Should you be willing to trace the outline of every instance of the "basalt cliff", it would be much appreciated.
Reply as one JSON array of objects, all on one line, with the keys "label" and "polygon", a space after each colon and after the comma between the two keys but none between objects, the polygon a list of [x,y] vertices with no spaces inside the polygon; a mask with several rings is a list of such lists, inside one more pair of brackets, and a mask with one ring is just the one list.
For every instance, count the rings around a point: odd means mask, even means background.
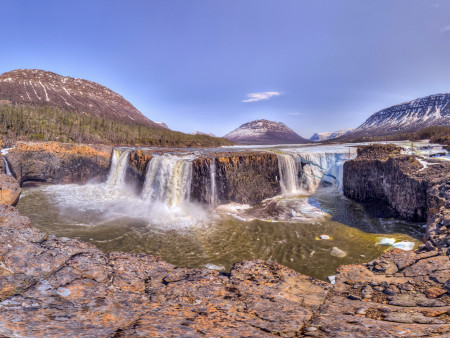
[{"label": "basalt cliff", "polygon": [[[391,250],[368,264],[340,266],[334,286],[296,272],[276,263],[256,260],[236,263],[228,275],[215,271],[176,267],[150,255],[114,252],[107,255],[91,245],[74,239],[60,238],[35,230],[27,218],[19,215],[16,208],[6,205],[0,207],[0,335],[7,336],[203,336],[282,336],[349,337],[450,336],[450,263],[449,258],[450,236],[450,174],[448,163],[424,164],[420,158],[402,157],[395,148],[360,148],[358,159],[346,162],[344,169],[344,193],[363,201],[371,201],[404,217],[426,219],[428,226],[423,245],[416,251]],[[211,167],[211,158],[215,159],[216,169],[222,163],[227,175],[240,175],[241,168],[264,159],[269,168],[275,166],[273,159],[250,155],[247,160],[236,155],[220,162],[217,157],[205,157],[198,170]],[[130,165],[135,176],[144,175],[149,153],[130,154]],[[404,185],[404,195],[420,193],[405,200],[394,185],[399,170],[403,176],[397,185]],[[426,207],[419,210],[416,200]],[[378,186],[376,193],[371,193],[374,184]],[[0,175],[0,186],[6,185]]]}]

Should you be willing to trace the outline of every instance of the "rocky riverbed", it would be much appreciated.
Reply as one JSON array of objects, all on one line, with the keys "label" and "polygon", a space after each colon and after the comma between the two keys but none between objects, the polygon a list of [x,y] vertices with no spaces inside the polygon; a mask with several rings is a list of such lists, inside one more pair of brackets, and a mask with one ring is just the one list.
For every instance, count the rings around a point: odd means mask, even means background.
[{"label": "rocky riverbed", "polygon": [[[107,255],[91,245],[74,239],[60,238],[34,229],[27,218],[20,215],[13,206],[0,205],[0,328],[0,334],[6,336],[202,336],[307,336],[328,337],[445,336],[450,334],[450,264],[449,257],[450,235],[450,172],[446,164],[432,169],[434,174],[427,175],[428,168],[419,167],[415,168],[390,170],[393,161],[402,161],[398,154],[388,151],[364,152],[363,148],[360,153],[361,158],[347,162],[350,171],[344,169],[344,183],[349,180],[348,173],[356,177],[368,174],[376,181],[380,171],[384,174],[383,182],[387,182],[401,170],[404,175],[419,179],[427,188],[422,197],[422,203],[428,206],[421,215],[427,219],[428,227],[424,243],[417,251],[390,250],[377,259],[366,264],[340,266],[336,274],[336,283],[332,285],[303,275],[276,263],[256,260],[236,263],[229,274],[209,270],[179,268],[150,255],[112,252]],[[380,194],[369,196],[371,200],[395,210],[406,210],[397,199]],[[371,184],[360,184],[359,189],[361,195],[367,195]],[[378,171],[372,171],[371,161],[377,161]],[[355,177],[353,184],[355,190],[359,183]],[[369,161],[365,166],[358,161]]]}]

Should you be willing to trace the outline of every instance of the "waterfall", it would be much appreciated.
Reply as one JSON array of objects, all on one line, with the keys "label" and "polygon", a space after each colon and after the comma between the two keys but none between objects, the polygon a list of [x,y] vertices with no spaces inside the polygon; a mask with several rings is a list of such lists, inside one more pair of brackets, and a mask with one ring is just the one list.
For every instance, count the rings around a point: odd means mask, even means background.
[{"label": "waterfall", "polygon": [[109,189],[122,189],[125,185],[125,177],[126,171],[128,164],[128,159],[130,151],[128,149],[122,153],[118,150],[114,149],[109,176],[106,185]]},{"label": "waterfall", "polygon": [[5,166],[6,174],[12,176],[13,176],[10,170],[9,165],[7,160],[3,155],[2,157],[3,161]]},{"label": "waterfall", "polygon": [[211,158],[210,165],[209,163],[210,179],[210,205],[214,207],[218,204],[218,194],[216,184],[216,163],[215,158]]},{"label": "waterfall", "polygon": [[190,197],[192,178],[192,155],[184,156],[177,156],[169,154],[165,154],[161,156],[155,156],[150,160],[142,193],[142,199],[152,202],[160,201],[170,207],[174,207],[179,205],[184,201],[188,201]]},{"label": "waterfall", "polygon": [[12,148],[4,148],[0,150],[1,155],[5,166],[5,170],[7,175],[13,176],[9,166],[9,164],[5,156],[10,150],[14,148],[15,147],[10,147]]},{"label": "waterfall", "polygon": [[283,195],[290,194],[295,194],[298,190],[298,168],[296,162],[294,158],[295,155],[287,154],[277,154],[278,160],[281,190]]},{"label": "waterfall", "polygon": [[[346,160],[353,159],[356,155],[356,149],[346,147],[334,149],[317,147],[304,147],[306,148],[286,149],[281,149],[285,154],[278,154],[279,171],[282,194],[292,194],[301,190],[313,192],[318,188],[320,184],[328,184],[333,186],[340,190],[342,189],[343,166]],[[300,164],[302,167],[302,173],[300,182],[298,179]]]}]

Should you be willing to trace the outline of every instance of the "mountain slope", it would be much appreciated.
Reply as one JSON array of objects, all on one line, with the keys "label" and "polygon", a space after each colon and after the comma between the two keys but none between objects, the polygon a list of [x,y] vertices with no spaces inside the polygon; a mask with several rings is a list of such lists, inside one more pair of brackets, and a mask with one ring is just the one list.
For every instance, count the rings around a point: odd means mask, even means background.
[{"label": "mountain slope", "polygon": [[118,94],[107,88],[94,82],[86,80],[61,76],[54,73],[41,70],[29,69],[15,70],[0,75],[0,100],[5,100],[15,104],[21,104],[39,106],[50,106],[75,111],[79,113],[101,117],[128,122],[138,123],[157,128],[164,128],[147,118],[130,103]]},{"label": "mountain slope", "polygon": [[308,140],[315,142],[319,142],[334,139],[336,138],[344,135],[349,133],[354,130],[352,129],[344,129],[346,130],[341,130],[333,132],[328,132],[316,133]]},{"label": "mountain slope", "polygon": [[446,125],[450,124],[450,93],[428,96],[387,108],[373,114],[361,125],[352,132],[346,135],[346,137],[380,136],[406,132],[416,131],[431,126]]},{"label": "mountain slope", "polygon": [[272,144],[287,144],[306,143],[307,140],[298,135],[284,124],[280,122],[276,122],[260,119],[243,124],[238,128],[224,136],[224,138],[240,144],[253,144],[257,145]]}]

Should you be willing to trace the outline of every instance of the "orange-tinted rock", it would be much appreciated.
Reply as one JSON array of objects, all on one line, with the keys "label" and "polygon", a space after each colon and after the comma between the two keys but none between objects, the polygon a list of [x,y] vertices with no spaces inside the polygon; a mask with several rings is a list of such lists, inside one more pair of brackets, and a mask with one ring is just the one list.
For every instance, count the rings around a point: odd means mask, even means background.
[{"label": "orange-tinted rock", "polygon": [[0,204],[7,205],[16,205],[20,196],[21,190],[20,186],[16,179],[10,175],[4,174],[0,174]]},{"label": "orange-tinted rock", "polygon": [[447,291],[440,287],[431,287],[424,292],[427,297],[430,298],[436,298],[441,296],[447,292]]},{"label": "orange-tinted rock", "polygon": [[28,181],[32,181],[54,183],[85,183],[90,180],[104,181],[108,175],[112,149],[110,146],[92,145],[64,144],[56,142],[41,142],[37,143],[29,142],[18,142],[14,149],[10,150],[6,156],[10,165],[10,169],[21,185]]}]

